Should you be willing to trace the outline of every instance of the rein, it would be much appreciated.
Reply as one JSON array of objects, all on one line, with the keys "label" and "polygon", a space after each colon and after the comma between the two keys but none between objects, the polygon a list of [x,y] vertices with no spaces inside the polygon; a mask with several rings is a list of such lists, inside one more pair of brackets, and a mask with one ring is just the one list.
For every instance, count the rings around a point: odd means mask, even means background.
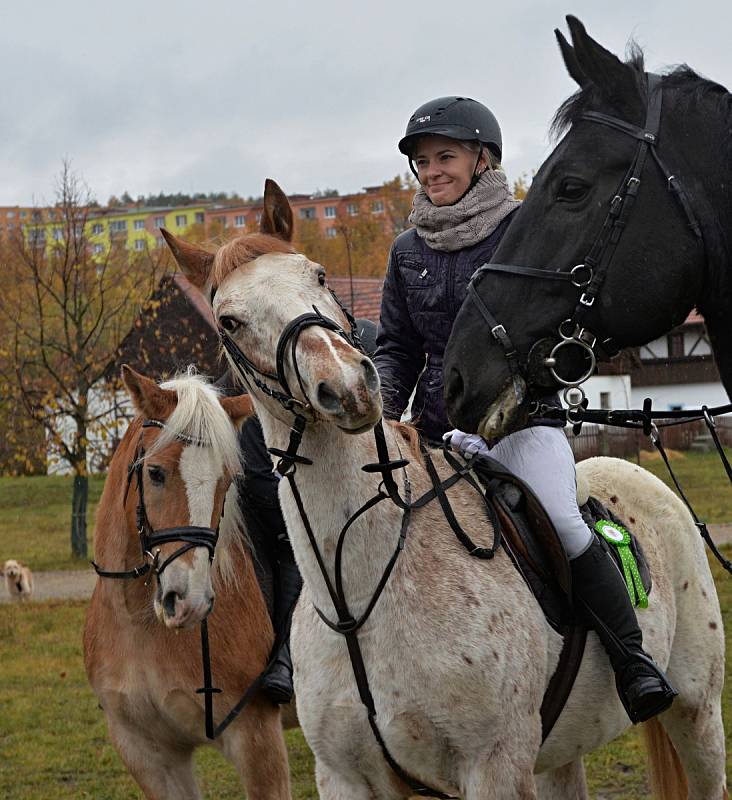
[{"label": "rein", "polygon": [[[283,330],[276,349],[276,374],[263,371],[248,358],[223,328],[218,331],[224,347],[246,384],[250,381],[294,416],[287,449],[269,448],[271,454],[279,458],[275,472],[288,481],[303,525],[337,617],[334,621],[315,605],[315,612],[329,628],[344,637],[361,702],[366,708],[369,725],[387,763],[398,778],[408,786],[413,795],[454,800],[452,796],[428,786],[412,776],[392,756],[378,726],[376,705],[371,692],[358,634],[371,615],[386,586],[406,542],[412,512],[437,498],[456,537],[471,556],[482,559],[492,559],[501,543],[501,529],[494,510],[485,494],[470,473],[469,465],[462,464],[444,449],[443,454],[455,473],[441,483],[429,452],[420,446],[433,487],[416,500],[411,499],[411,484],[405,468],[411,463],[405,458],[391,459],[381,419],[374,429],[378,461],[360,468],[367,473],[381,473],[382,479],[375,495],[362,504],[348,519],[339,532],[335,553],[333,581],[330,576],[302,499],[296,479],[298,467],[313,465],[312,460],[297,453],[308,421],[305,415],[311,408],[297,364],[296,349],[300,334],[306,327],[317,326],[336,332],[359,351],[363,352],[353,317],[331,290],[332,295],[349,322],[350,334],[332,320],[323,316],[317,308],[292,320]],[[400,530],[396,545],[363,612],[357,619],[350,610],[344,590],[342,569],[344,548],[348,533],[355,521],[384,500],[391,500],[402,512]],[[477,547],[456,520],[445,491],[463,478],[482,496],[494,531],[494,541],[490,548]],[[285,356],[289,353],[304,401],[294,398],[285,375]],[[404,469],[402,492],[392,473]],[[261,378],[276,380],[279,390],[263,382]]]},{"label": "rein", "polygon": [[[521,404],[525,398],[520,379],[525,373],[528,383],[538,386],[550,386],[550,378],[564,387],[564,400],[571,409],[580,408],[585,397],[581,386],[594,372],[598,356],[614,357],[621,349],[611,336],[605,335],[595,317],[595,302],[605,281],[612,260],[633,208],[641,183],[641,177],[649,154],[665,178],[668,188],[679,204],[695,237],[703,244],[702,230],[682,184],[661,159],[657,152],[662,104],[661,76],[647,72],[647,103],[645,125],[638,127],[618,118],[594,111],[588,111],[580,115],[581,120],[609,127],[638,141],[635,155],[610,204],[604,222],[583,262],[575,266],[568,272],[488,262],[476,270],[469,285],[468,296],[489,326],[493,336],[503,349],[510,371],[517,403]],[[580,296],[572,315],[557,327],[558,340],[549,338],[539,340],[532,345],[526,358],[522,359],[505,328],[489,309],[474,288],[487,272],[547,280],[563,281],[580,290]],[[567,348],[579,348],[586,361],[586,368],[580,377],[562,376],[557,370],[559,353]]]}]

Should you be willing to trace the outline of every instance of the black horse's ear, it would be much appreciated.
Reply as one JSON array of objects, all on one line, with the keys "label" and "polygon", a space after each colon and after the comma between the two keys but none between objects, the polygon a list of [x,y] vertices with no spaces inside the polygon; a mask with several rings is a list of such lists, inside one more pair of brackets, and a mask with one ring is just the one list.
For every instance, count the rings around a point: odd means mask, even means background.
[{"label": "black horse's ear", "polygon": [[589,84],[589,80],[583,71],[580,65],[573,47],[569,43],[562,33],[557,29],[554,30],[565,65],[569,74],[582,89]]},{"label": "black horse's ear", "polygon": [[586,76],[585,80],[594,83],[608,99],[628,98],[637,95],[636,84],[633,69],[589,36],[584,26],[576,17],[569,15],[566,19],[570,30],[575,60],[580,71]]},{"label": "black horse's ear", "polygon": [[286,195],[274,180],[268,178],[265,182],[264,199],[264,207],[260,223],[260,231],[280,238],[288,242],[292,241],[294,229],[292,210]]}]

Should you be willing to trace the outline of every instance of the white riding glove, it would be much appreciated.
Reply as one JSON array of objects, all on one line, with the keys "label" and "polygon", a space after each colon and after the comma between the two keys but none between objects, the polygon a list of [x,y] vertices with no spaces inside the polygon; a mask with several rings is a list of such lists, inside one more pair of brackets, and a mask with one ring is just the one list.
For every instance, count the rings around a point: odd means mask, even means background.
[{"label": "white riding glove", "polygon": [[443,439],[452,449],[457,451],[467,459],[477,454],[484,456],[489,456],[490,449],[485,439],[477,434],[471,434],[455,429],[444,434]]}]

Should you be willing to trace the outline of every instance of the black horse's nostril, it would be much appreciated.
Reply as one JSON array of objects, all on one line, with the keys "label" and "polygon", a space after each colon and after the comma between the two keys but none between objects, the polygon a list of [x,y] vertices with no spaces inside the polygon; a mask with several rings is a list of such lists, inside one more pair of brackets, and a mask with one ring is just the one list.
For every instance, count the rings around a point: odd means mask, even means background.
[{"label": "black horse's nostril", "polygon": [[372,392],[375,392],[379,390],[380,384],[378,374],[372,362],[368,359],[362,359],[361,363],[364,373],[364,378],[367,389]]},{"label": "black horse's nostril", "polygon": [[166,615],[171,618],[175,616],[176,602],[180,595],[173,591],[169,591],[164,597],[162,603],[163,608]]},{"label": "black horse's nostril", "polygon": [[318,402],[323,409],[329,412],[335,413],[341,410],[341,403],[339,398],[328,386],[325,382],[320,382],[317,388],[317,398]]},{"label": "black horse's nostril", "polygon": [[450,371],[447,382],[445,395],[448,406],[453,405],[459,402],[463,395],[464,389],[464,382],[459,370],[454,366]]}]

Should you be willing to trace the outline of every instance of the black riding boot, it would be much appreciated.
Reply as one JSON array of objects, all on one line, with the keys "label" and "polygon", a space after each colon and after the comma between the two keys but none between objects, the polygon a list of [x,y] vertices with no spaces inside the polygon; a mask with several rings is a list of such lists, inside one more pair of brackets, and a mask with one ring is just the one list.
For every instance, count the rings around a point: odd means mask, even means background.
[{"label": "black riding boot", "polygon": [[613,559],[596,537],[590,547],[581,555],[571,561],[574,596],[579,601],[578,610],[586,615],[589,623],[596,631],[608,655],[615,673],[617,692],[633,724],[645,721],[667,709],[677,694],[664,674],[642,648],[642,634],[623,578]]},{"label": "black riding boot", "polygon": [[302,587],[302,580],[291,551],[288,540],[283,543],[279,543],[278,550],[282,551],[286,548],[288,552],[281,556],[275,570],[274,589],[274,621],[276,642],[280,643],[279,649],[264,678],[262,687],[267,696],[275,703],[282,704],[290,702],[293,696],[292,667],[289,645],[289,641],[292,613]]}]

